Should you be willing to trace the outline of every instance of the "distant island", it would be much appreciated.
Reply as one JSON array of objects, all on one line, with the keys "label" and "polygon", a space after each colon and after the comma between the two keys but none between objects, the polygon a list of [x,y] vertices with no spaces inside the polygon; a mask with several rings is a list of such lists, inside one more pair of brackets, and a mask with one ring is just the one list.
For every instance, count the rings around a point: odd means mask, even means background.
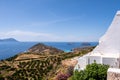
[{"label": "distant island", "polygon": [[88,42],[82,42],[82,44],[80,45],[84,46],[88,46],[92,45]]},{"label": "distant island", "polygon": [[17,39],[11,38],[8,38],[4,39],[0,39],[0,42],[20,42],[16,40]]}]

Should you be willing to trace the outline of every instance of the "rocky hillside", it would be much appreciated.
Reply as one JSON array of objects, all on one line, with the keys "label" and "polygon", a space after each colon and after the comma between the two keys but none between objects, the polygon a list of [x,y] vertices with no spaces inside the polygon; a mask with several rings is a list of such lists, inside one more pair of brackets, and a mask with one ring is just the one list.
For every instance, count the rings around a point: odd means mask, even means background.
[{"label": "rocky hillside", "polygon": [[84,52],[90,52],[94,49],[92,48],[95,48],[95,46],[93,47],[88,46],[88,47],[76,48],[73,49],[73,53],[77,53],[77,54],[81,52],[81,51]]},{"label": "rocky hillside", "polygon": [[39,43],[35,45],[28,50],[28,52],[33,53],[37,53],[48,54],[52,54],[63,53],[63,51],[59,49],[49,46],[45,45],[41,43]]},{"label": "rocky hillside", "polygon": [[[0,61],[0,80],[19,80],[17,79],[22,80],[61,80],[59,78],[60,73],[62,73],[66,74],[67,67],[68,69],[72,64],[72,66],[76,64],[77,62],[78,61],[71,59],[78,56],[81,56],[87,53],[88,53],[88,49],[87,51],[81,49],[81,51],[77,54],[70,52],[72,53],[66,53],[58,49],[51,47],[43,45],[45,44],[40,44],[40,43],[32,47],[27,51],[29,52],[22,53],[5,60]],[[57,75],[57,79],[56,77]],[[68,64],[69,63],[71,64]]]}]

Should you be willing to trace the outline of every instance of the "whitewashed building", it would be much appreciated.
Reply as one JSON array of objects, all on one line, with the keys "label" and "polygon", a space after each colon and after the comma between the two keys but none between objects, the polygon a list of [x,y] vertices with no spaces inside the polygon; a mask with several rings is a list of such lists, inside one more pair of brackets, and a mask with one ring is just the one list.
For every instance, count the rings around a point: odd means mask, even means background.
[{"label": "whitewashed building", "polygon": [[103,38],[100,38],[99,43],[95,49],[91,52],[84,56],[78,59],[78,63],[75,68],[76,69],[84,69],[87,64],[90,64],[94,62],[95,61],[97,62],[95,63],[106,64],[110,65],[110,67],[119,68],[120,66],[120,11],[118,11],[115,16],[109,28],[106,33],[101,37]]}]

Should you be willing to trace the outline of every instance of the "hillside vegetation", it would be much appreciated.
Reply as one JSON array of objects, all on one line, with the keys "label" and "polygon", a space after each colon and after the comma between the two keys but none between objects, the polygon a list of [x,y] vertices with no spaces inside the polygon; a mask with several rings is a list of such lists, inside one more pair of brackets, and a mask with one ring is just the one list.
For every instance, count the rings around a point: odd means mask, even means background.
[{"label": "hillside vegetation", "polygon": [[[81,51],[74,52],[66,53],[58,49],[49,47],[45,48],[45,45],[41,45],[41,44],[37,45],[37,48],[35,48],[35,45],[33,48],[29,48],[31,49],[27,52],[19,54],[5,60],[0,61],[0,80],[19,80],[17,79],[22,80],[54,80],[56,79],[56,75],[60,74],[58,73],[61,72],[65,72],[63,71],[67,70],[65,66],[66,66],[67,60],[68,60],[75,57],[80,56],[81,56],[87,53],[93,49],[93,47],[91,47],[84,49],[79,50]],[[35,49],[35,50],[39,49],[39,51],[35,52],[34,51],[32,52],[32,49],[33,49]],[[41,50],[38,46],[42,46],[43,46]],[[49,52],[48,50],[46,55],[46,49],[49,50]],[[67,69],[68,67],[70,65],[67,65]],[[53,51],[50,51],[51,49]],[[44,50],[43,48],[44,46]],[[63,64],[65,65],[62,65]]]}]

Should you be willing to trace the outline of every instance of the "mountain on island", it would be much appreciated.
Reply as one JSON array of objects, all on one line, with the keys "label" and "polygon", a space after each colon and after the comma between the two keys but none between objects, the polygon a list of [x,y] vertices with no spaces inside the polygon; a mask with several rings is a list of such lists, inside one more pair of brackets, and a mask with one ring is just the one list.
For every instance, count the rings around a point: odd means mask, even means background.
[{"label": "mountain on island", "polygon": [[4,39],[0,39],[0,42],[20,42],[16,40],[17,39],[11,38],[8,38]]},{"label": "mountain on island", "polygon": [[48,46],[41,43],[39,43],[35,45],[28,50],[28,52],[33,53],[45,53],[50,54],[63,53],[63,51],[54,47]]}]

